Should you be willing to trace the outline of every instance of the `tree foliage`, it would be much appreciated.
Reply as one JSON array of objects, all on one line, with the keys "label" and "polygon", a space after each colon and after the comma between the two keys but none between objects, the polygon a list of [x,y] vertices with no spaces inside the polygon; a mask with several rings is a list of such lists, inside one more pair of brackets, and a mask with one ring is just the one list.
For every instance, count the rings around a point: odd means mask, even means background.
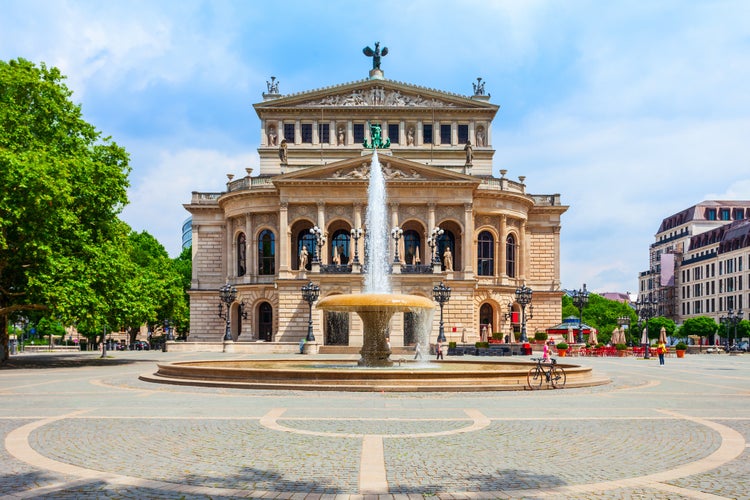
[{"label": "tree foliage", "polygon": [[[600,334],[599,340],[606,342],[613,331],[619,324],[618,320],[622,317],[628,317],[631,325],[635,325],[637,321],[637,317],[634,310],[627,304],[619,301],[611,300],[594,293],[590,293],[588,303],[583,309],[583,323],[597,329]],[[579,317],[580,311],[573,303],[572,298],[564,294],[562,302],[562,313],[563,319],[572,316]]]},{"label": "tree foliage", "polygon": [[690,336],[709,337],[717,332],[719,326],[715,321],[715,320],[707,316],[699,316],[697,317],[689,318],[684,321],[679,331],[679,334],[684,337]]},{"label": "tree foliage", "polygon": [[127,264],[122,257],[123,239],[127,238],[127,227],[117,217],[127,200],[129,165],[126,151],[85,121],[79,106],[70,101],[71,94],[59,70],[19,59],[0,63],[0,214],[0,363],[8,357],[7,321],[26,311],[44,310],[65,324],[77,323],[85,328],[98,329],[104,321],[116,321],[114,312],[121,297],[117,293],[118,274]]}]

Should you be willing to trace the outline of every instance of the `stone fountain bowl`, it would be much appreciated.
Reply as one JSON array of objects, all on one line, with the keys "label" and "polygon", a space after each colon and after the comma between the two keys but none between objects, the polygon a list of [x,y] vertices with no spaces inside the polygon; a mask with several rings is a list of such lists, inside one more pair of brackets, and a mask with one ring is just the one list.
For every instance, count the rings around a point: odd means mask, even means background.
[{"label": "stone fountain bowl", "polygon": [[318,302],[317,307],[324,310],[343,312],[366,312],[389,311],[391,313],[402,311],[408,311],[420,309],[434,309],[435,303],[431,300],[420,296],[401,294],[379,293],[364,293],[360,294],[340,295],[333,295],[322,299]]}]

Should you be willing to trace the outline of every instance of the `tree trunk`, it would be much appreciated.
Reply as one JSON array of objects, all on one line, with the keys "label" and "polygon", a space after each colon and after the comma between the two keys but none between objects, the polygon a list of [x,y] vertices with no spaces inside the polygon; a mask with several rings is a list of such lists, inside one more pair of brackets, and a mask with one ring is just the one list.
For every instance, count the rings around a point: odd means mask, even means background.
[{"label": "tree trunk", "polygon": [[6,315],[0,315],[0,365],[5,364],[9,359],[9,345],[8,324]]}]

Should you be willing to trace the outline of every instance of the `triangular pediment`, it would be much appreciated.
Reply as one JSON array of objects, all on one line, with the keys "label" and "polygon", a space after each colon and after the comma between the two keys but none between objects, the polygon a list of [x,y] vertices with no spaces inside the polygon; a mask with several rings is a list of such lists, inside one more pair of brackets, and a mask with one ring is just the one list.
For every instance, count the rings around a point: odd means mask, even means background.
[{"label": "triangular pediment", "polygon": [[[278,176],[272,180],[276,185],[285,185],[290,183],[307,182],[358,182],[365,183],[369,181],[372,159],[372,155],[365,156],[339,161],[326,165],[311,167]],[[435,167],[389,155],[379,155],[378,159],[385,178],[387,182],[445,182],[477,184],[481,183],[477,178],[439,167]]]},{"label": "triangular pediment", "polygon": [[477,100],[462,95],[385,79],[368,79],[284,96],[253,105],[257,111],[274,109],[329,108],[429,108],[497,110],[498,106],[481,100]]}]

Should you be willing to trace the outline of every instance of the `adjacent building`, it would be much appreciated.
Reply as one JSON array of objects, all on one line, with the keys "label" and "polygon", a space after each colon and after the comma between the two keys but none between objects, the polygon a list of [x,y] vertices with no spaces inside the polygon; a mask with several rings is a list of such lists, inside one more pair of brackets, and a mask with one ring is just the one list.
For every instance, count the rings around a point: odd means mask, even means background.
[{"label": "adjacent building", "polygon": [[639,300],[645,298],[657,302],[657,315],[668,317],[680,325],[687,317],[708,316],[718,321],[731,310],[735,313],[743,311],[746,317],[750,296],[747,287],[750,277],[747,267],[750,256],[750,201],[708,200],[690,207],[663,220],[656,235],[656,241],[649,248],[649,269],[639,274]]},{"label": "adjacent building", "polygon": [[[473,85],[473,95],[462,95],[387,79],[377,65],[366,79],[283,96],[273,76],[261,101],[253,106],[259,120],[259,171],[236,178],[231,174],[223,192],[195,192],[186,207],[192,218],[193,277],[191,291],[191,341],[216,342],[224,337],[224,321],[218,317],[219,288],[227,283],[239,290],[236,302],[230,306],[231,337],[236,341],[296,342],[307,333],[308,305],[301,297],[301,287],[311,281],[319,286],[321,296],[362,292],[368,253],[365,247],[367,191],[373,151],[362,145],[373,141],[371,124],[379,124],[382,141],[391,145],[377,152],[387,183],[386,209],[391,228],[399,228],[398,239],[391,239],[391,279],[393,292],[432,297],[432,288],[442,281],[452,289],[451,299],[444,307],[447,340],[475,342],[483,331],[506,335],[520,330],[522,318],[514,291],[524,284],[533,290],[533,312],[526,306],[529,334],[561,321],[560,256],[561,215],[567,210],[557,194],[531,194],[522,175],[513,179],[497,165],[491,129],[499,107],[491,102],[480,78]],[[312,307],[316,340],[327,345],[362,345],[361,323],[355,314],[325,313]],[[409,313],[395,315],[389,327],[392,346],[414,344],[416,319]]]}]

